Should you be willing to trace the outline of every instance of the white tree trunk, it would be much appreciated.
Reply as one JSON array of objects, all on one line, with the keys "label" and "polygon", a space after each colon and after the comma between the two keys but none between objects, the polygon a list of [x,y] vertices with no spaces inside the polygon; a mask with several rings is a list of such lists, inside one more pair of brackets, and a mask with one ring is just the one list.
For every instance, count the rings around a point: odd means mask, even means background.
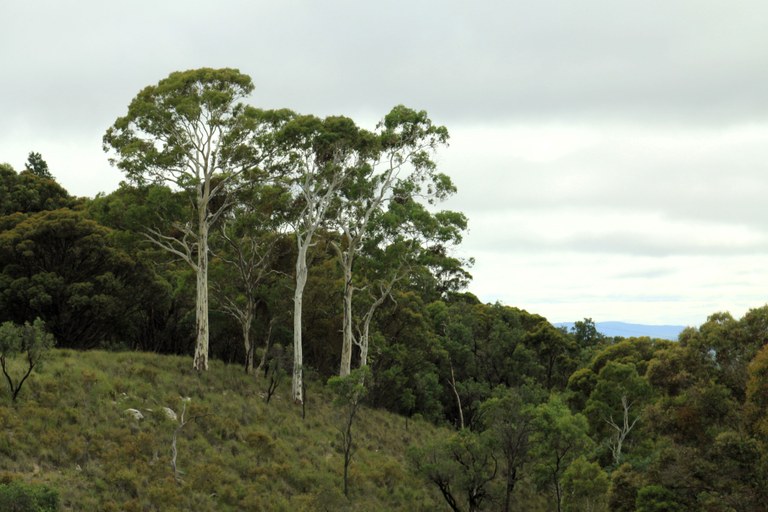
[{"label": "white tree trunk", "polygon": [[208,235],[207,202],[203,199],[198,208],[199,220],[197,266],[196,270],[197,278],[196,323],[196,343],[193,368],[198,371],[208,371],[209,340],[208,295]]},{"label": "white tree trunk", "polygon": [[243,341],[246,361],[245,362],[245,370],[246,374],[250,374],[253,372],[254,358],[254,344],[251,340],[250,332],[253,315],[253,301],[249,296],[245,313],[242,320],[242,327]]},{"label": "white tree trunk", "polygon": [[370,327],[370,323],[372,316],[371,314],[365,318],[362,333],[361,332],[359,347],[360,345],[360,368],[366,367],[368,364],[369,335]]},{"label": "white tree trunk", "polygon": [[351,368],[352,347],[354,343],[353,324],[353,313],[352,309],[354,289],[352,283],[352,259],[350,254],[346,254],[341,258],[343,265],[344,280],[343,315],[343,338],[339,376],[344,377],[350,374]]},{"label": "white tree trunk", "polygon": [[308,241],[299,239],[299,246],[296,264],[296,284],[294,294],[294,316],[293,341],[294,357],[292,383],[292,394],[293,400],[297,403],[303,403],[303,356],[302,333],[302,305],[304,288],[306,284],[308,273],[306,258],[307,258]]},{"label": "white tree trunk", "polygon": [[380,294],[373,302],[364,316],[362,330],[359,331],[359,339],[355,342],[360,349],[360,368],[364,367],[368,365],[368,358],[370,339],[370,326],[374,315],[376,311],[390,295],[395,284],[402,277],[399,273],[400,269],[398,270],[386,285],[381,288]]},{"label": "white tree trunk", "polygon": [[615,464],[618,466],[621,461],[623,443],[640,418],[639,414],[630,424],[629,417],[629,410],[632,404],[629,403],[626,395],[621,396],[623,422],[619,425],[610,418],[605,421],[616,431],[615,436],[611,441],[610,445]]}]

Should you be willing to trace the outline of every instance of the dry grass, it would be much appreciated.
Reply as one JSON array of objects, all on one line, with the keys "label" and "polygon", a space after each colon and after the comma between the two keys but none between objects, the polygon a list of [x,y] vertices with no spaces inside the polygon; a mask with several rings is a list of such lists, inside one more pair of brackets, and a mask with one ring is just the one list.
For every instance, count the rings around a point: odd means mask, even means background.
[{"label": "dry grass", "polygon": [[[439,510],[445,506],[440,497],[412,474],[405,457],[406,449],[435,435],[435,426],[412,420],[407,430],[404,418],[381,411],[364,408],[355,427],[358,448],[350,470],[350,499],[342,495],[342,461],[338,428],[341,414],[321,382],[309,382],[306,419],[301,419],[301,408],[292,404],[288,398],[290,383],[284,381],[268,406],[262,398],[266,383],[257,377],[245,375],[239,367],[212,361],[210,372],[200,375],[192,370],[192,359],[141,353],[80,352],[56,349],[40,372],[30,378],[14,406],[5,390],[0,397],[0,471],[18,480],[48,485],[59,492],[63,510],[136,511],[204,511]],[[195,418],[178,431],[177,476],[171,468],[171,439],[179,423],[166,415],[165,406],[180,414],[184,398],[189,398],[185,419]],[[139,410],[144,418],[137,421],[126,409]]]}]

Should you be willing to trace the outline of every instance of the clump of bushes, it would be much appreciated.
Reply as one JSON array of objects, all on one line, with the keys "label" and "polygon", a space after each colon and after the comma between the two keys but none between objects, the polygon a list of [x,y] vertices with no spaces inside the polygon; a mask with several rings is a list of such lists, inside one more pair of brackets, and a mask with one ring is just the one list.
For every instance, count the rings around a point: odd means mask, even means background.
[{"label": "clump of bushes", "polygon": [[12,481],[7,483],[0,483],[0,510],[7,512],[55,512],[59,510],[59,497],[57,491],[42,485],[32,485],[16,481]]}]

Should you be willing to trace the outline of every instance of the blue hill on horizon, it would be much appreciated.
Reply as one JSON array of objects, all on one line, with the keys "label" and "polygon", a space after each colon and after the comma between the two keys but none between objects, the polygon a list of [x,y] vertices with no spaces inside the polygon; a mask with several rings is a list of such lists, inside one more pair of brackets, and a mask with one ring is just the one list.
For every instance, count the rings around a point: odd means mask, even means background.
[{"label": "blue hill on horizon", "polygon": [[[614,337],[618,336],[626,338],[646,336],[652,338],[656,338],[677,341],[679,334],[687,327],[680,325],[656,325],[638,324],[615,321],[608,321],[604,322],[595,322],[595,326],[598,332],[609,337]],[[553,324],[557,327],[564,327],[569,330],[574,326],[574,322],[561,322]]]}]

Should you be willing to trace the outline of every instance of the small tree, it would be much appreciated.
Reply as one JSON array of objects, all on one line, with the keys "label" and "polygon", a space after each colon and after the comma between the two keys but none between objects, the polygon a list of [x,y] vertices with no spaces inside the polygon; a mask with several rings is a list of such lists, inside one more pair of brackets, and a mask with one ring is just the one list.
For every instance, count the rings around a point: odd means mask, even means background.
[{"label": "small tree", "polygon": [[170,464],[173,471],[174,477],[178,484],[183,483],[182,476],[185,473],[179,469],[177,465],[177,458],[178,454],[177,441],[179,435],[184,427],[188,424],[206,416],[209,414],[196,415],[186,418],[185,417],[187,410],[187,405],[192,398],[186,397],[181,398],[182,404],[182,408],[178,420],[178,425],[173,432],[171,446],[171,460]]},{"label": "small tree", "polygon": [[504,504],[501,510],[507,512],[511,511],[512,496],[516,483],[521,479],[523,466],[530,461],[530,447],[529,438],[534,430],[534,418],[536,403],[542,399],[539,389],[527,386],[520,388],[499,390],[493,397],[483,402],[480,408],[482,423],[493,438],[502,457],[503,466],[502,470],[505,477],[505,493]]},{"label": "small tree", "polygon": [[651,390],[646,380],[639,375],[634,364],[609,361],[600,371],[596,380],[596,384],[587,401],[583,412],[591,422],[593,430],[600,436],[606,438],[612,455],[613,462],[617,467],[621,464],[624,445],[628,436],[641,418],[642,414],[642,409],[651,394]]},{"label": "small tree", "polygon": [[[410,452],[410,457],[418,474],[436,486],[453,512],[476,512],[480,510],[484,501],[492,496],[491,485],[497,474],[498,462],[495,456],[492,437],[483,433],[478,433],[465,429],[453,434],[450,438],[433,441]],[[463,508],[463,501],[468,505]]]},{"label": "small tree", "polygon": [[563,512],[603,512],[608,510],[607,505],[608,491],[611,483],[608,476],[596,462],[588,462],[582,455],[574,461],[563,473]]},{"label": "small tree", "polygon": [[355,448],[352,433],[352,426],[362,400],[366,393],[366,380],[371,373],[367,366],[355,370],[345,377],[330,377],[328,385],[335,395],[334,404],[344,409],[343,424],[340,430],[344,458],[343,485],[344,494],[348,497],[348,471]]},{"label": "small tree", "polygon": [[48,179],[54,179],[50,172],[47,162],[43,159],[40,153],[36,152],[30,152],[27,160],[25,164],[25,170],[32,173],[41,178]]},{"label": "small tree", "polygon": [[578,457],[592,448],[592,443],[587,434],[588,430],[587,418],[580,414],[573,414],[559,395],[553,394],[548,401],[540,405],[535,409],[534,430],[530,438],[534,460],[533,475],[536,482],[542,490],[551,486],[557,512],[562,512],[564,499],[563,492],[563,474]]},{"label": "small tree", "polygon": [[[48,352],[56,344],[53,336],[45,330],[44,322],[38,318],[31,324],[17,325],[11,322],[4,322],[0,327],[0,366],[8,384],[12,399],[15,403],[22,386],[35,368],[39,366]],[[10,359],[22,354],[27,361],[21,364],[22,376],[17,378],[13,377],[12,363]]]}]

